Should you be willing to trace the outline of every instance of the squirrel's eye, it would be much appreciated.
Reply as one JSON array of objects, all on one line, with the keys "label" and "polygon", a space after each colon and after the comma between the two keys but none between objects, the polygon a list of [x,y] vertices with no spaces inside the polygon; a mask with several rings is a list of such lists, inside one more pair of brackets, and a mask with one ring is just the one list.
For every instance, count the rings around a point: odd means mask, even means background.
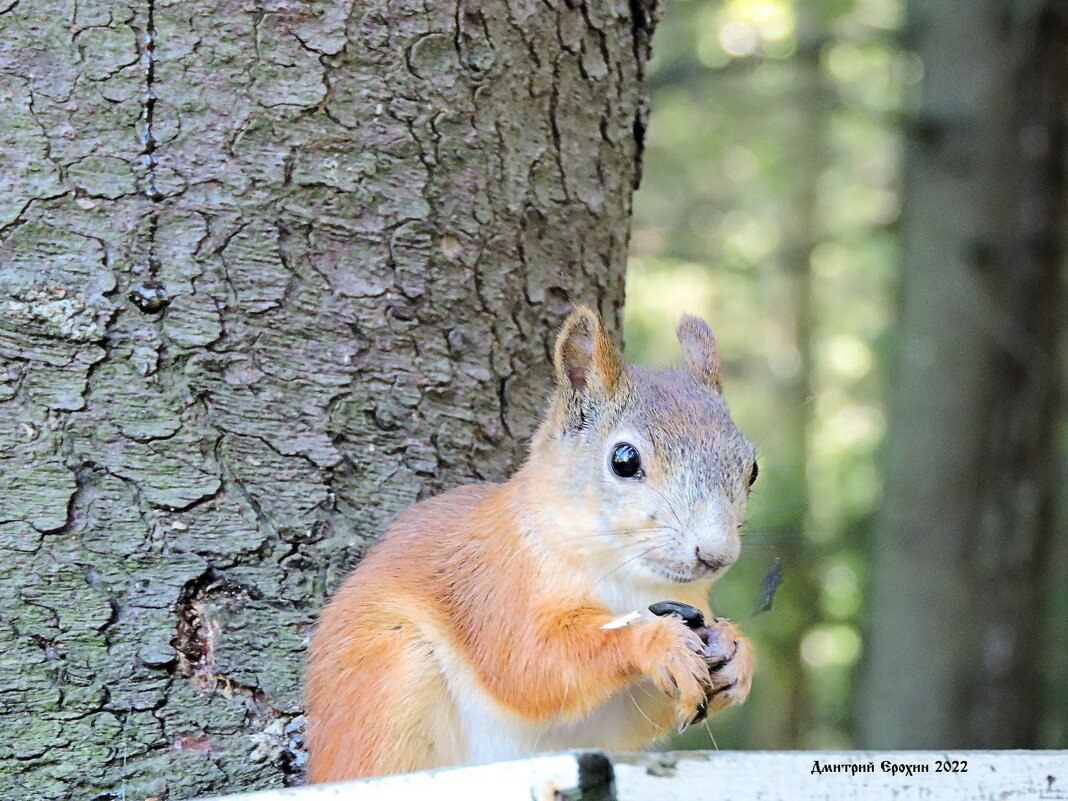
[{"label": "squirrel's eye", "polygon": [[750,474],[749,479],[749,486],[751,487],[757,478],[759,473],[758,466],[756,460],[754,460]]},{"label": "squirrel's eye", "polygon": [[611,456],[611,464],[613,472],[621,478],[633,478],[638,475],[641,469],[641,460],[637,449],[629,443],[621,442],[614,446]]}]

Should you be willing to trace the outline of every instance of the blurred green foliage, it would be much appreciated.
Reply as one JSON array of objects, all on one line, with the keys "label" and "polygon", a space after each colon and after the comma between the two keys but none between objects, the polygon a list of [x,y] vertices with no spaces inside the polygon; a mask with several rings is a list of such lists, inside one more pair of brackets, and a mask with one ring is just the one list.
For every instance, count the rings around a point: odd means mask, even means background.
[{"label": "blurred green foliage", "polygon": [[[757,446],[761,473],[752,495],[741,560],[712,592],[715,611],[737,619],[754,641],[759,669],[750,702],[677,739],[674,747],[729,748],[850,748],[856,744],[852,712],[862,640],[871,520],[880,495],[877,453],[884,431],[884,351],[893,321],[897,252],[892,228],[899,211],[900,114],[922,77],[922,67],[896,43],[904,12],[900,0],[668,0],[656,37],[649,75],[652,108],[642,187],[636,197],[624,327],[628,356],[633,361],[658,365],[679,359],[672,329],[682,313],[697,313],[713,325],[723,355],[726,397],[741,428]],[[763,575],[777,554],[785,558],[784,582],[771,611],[749,618]]]}]

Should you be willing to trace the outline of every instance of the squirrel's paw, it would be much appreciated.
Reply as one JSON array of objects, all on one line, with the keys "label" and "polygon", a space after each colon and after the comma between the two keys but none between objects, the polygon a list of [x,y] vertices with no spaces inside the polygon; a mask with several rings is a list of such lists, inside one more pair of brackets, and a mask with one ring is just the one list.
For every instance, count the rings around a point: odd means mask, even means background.
[{"label": "squirrel's paw", "polygon": [[744,702],[750,692],[754,663],[749,642],[740,632],[735,624],[725,618],[716,618],[710,626],[702,628],[699,632],[704,643],[703,655],[709,670],[711,682],[706,701],[693,722],[698,722],[708,715],[727,706]]},{"label": "squirrel's paw", "polygon": [[699,715],[709,696],[714,690],[704,652],[705,646],[700,637],[677,618],[665,616],[650,625],[650,640],[647,644],[648,661],[643,670],[656,686],[674,699],[678,723],[684,727]]}]

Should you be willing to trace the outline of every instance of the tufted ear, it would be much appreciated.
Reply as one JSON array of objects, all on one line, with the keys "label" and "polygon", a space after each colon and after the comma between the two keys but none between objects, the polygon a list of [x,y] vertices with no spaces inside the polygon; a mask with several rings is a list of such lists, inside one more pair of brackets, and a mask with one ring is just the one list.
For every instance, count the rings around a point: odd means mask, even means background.
[{"label": "tufted ear", "polygon": [[723,391],[720,370],[719,350],[711,330],[704,321],[696,317],[687,315],[683,317],[677,328],[677,336],[681,345],[687,367],[696,380],[719,392]]},{"label": "tufted ear", "polygon": [[587,306],[579,306],[569,316],[564,323],[556,341],[554,363],[559,391],[569,403],[581,399],[606,399],[618,389],[623,373],[623,360],[608,337],[597,314]]}]

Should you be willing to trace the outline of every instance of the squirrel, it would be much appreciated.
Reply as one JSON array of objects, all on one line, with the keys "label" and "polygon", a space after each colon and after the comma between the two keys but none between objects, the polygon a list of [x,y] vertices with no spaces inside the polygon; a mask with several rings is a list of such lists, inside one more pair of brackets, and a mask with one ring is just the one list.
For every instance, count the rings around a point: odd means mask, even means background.
[{"label": "squirrel", "polygon": [[325,607],[312,641],[306,677],[308,780],[319,783],[526,757],[537,752],[578,748],[631,751],[749,696],[753,665],[750,644],[733,623],[720,617],[695,632],[681,616],[635,612],[668,597],[707,614],[709,585],[740,555],[739,530],[757,467],[753,447],[736,428],[723,401],[718,348],[709,327],[699,318],[685,316],[676,329],[686,362],[677,369],[651,369],[624,362],[594,311],[581,305],[564,322],[554,347],[555,393],[521,468],[506,482],[461,486],[413,505],[396,520]]}]

